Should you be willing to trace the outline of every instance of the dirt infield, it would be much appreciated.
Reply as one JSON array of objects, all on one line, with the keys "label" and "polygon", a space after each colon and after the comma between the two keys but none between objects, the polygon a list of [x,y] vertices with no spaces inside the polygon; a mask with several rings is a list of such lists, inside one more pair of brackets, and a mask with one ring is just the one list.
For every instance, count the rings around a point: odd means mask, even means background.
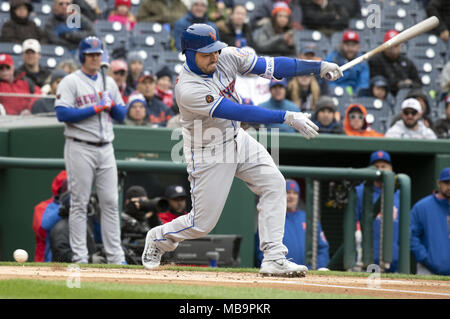
[{"label": "dirt infield", "polygon": [[[81,282],[86,281],[92,281],[141,284],[177,284],[211,286],[256,287],[266,287],[289,290],[298,290],[308,292],[334,294],[340,294],[386,298],[404,299],[409,298],[419,298],[450,299],[450,281],[376,278],[316,275],[309,274],[304,278],[290,278],[262,277],[255,273],[221,272],[187,271],[166,270],[164,266],[160,270],[150,271],[143,269],[133,269],[121,268],[117,269],[101,268],[80,268],[76,269],[79,273]],[[3,266],[2,266],[0,266],[0,279],[28,279],[51,280],[64,280],[73,273],[66,267]]]}]

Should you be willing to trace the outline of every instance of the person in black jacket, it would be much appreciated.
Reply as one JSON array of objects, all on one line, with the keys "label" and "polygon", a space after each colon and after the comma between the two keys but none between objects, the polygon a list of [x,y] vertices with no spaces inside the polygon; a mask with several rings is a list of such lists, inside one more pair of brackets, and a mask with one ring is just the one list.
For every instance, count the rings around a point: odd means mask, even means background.
[{"label": "person in black jacket", "polygon": [[[371,77],[382,75],[387,79],[389,88],[394,96],[396,95],[399,89],[404,88],[421,87],[421,84],[416,67],[412,61],[403,54],[401,52],[402,44],[389,48],[377,55],[376,55],[369,60],[370,73]],[[385,33],[384,42],[388,41],[393,37],[399,33],[394,30],[390,30]]]},{"label": "person in black jacket", "polygon": [[220,21],[216,24],[219,31],[219,36],[221,41],[226,43],[230,46],[235,46],[240,48],[248,46],[254,48],[254,43],[252,35],[252,30],[250,24],[246,23],[247,15],[247,11],[244,5],[238,4],[233,7],[230,15],[228,21]]},{"label": "person in black jacket", "polygon": [[37,26],[33,20],[30,20],[30,15],[33,10],[33,7],[29,0],[9,0],[10,8],[10,15],[11,19],[5,22],[2,27],[0,41],[3,42],[8,42],[21,43],[25,40],[31,38],[38,40],[40,43],[44,37],[41,29]]},{"label": "person in black jacket", "polygon": [[53,15],[45,22],[44,30],[48,43],[63,46],[74,52],[76,51],[81,40],[86,37],[95,35],[94,26],[92,22],[81,13],[79,21],[80,22],[79,26],[76,26],[77,19],[70,20],[74,25],[72,26],[67,23],[68,16],[71,14],[68,10],[68,6],[72,4],[72,0],[55,0],[53,4]]},{"label": "person in black jacket", "polygon": [[438,138],[446,139],[450,139],[450,91],[446,96],[444,100],[445,102],[445,117],[438,120],[434,123],[433,129]]},{"label": "person in black jacket", "polygon": [[329,36],[336,31],[340,31],[348,27],[349,21],[349,15],[345,7],[337,3],[333,0],[309,0],[304,2],[302,7],[303,13],[303,24],[306,28],[320,31]]},{"label": "person in black jacket", "polygon": [[446,0],[429,0],[427,4],[426,9],[428,16],[435,16],[439,18],[440,23],[434,31],[438,33],[440,37],[443,41],[448,42],[450,35],[450,1]]}]

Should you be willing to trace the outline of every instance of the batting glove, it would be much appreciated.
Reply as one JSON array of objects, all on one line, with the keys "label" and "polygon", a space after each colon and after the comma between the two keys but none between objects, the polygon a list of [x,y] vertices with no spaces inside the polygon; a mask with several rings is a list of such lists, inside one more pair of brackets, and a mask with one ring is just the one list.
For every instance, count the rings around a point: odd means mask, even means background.
[{"label": "batting glove", "polygon": [[113,106],[114,108],[114,102],[112,98],[110,93],[108,91],[104,91],[99,93],[101,98],[100,105],[104,107],[104,109],[110,110]]},{"label": "batting glove", "polygon": [[320,75],[322,78],[324,77],[331,81],[335,81],[341,77],[343,77],[343,73],[338,65],[334,63],[331,63],[323,61],[321,63]]},{"label": "batting glove", "polygon": [[292,127],[301,133],[304,137],[308,139],[316,137],[318,134],[319,127],[318,127],[309,119],[311,115],[307,113],[297,112],[286,111],[285,118],[285,123]]}]

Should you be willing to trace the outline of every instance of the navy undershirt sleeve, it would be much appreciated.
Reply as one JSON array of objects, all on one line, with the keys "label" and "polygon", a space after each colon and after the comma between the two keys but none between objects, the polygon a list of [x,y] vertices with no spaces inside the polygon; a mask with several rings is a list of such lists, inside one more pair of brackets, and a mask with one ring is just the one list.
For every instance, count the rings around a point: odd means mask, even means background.
[{"label": "navy undershirt sleeve", "polygon": [[[320,74],[321,61],[317,61],[305,60],[298,59],[285,57],[274,57],[274,71],[273,76],[279,79],[287,77],[292,77],[300,75]],[[266,69],[266,62],[264,57],[258,57],[257,61],[253,69],[248,73],[259,75],[264,74]]]},{"label": "navy undershirt sleeve", "polygon": [[271,110],[256,106],[239,104],[227,99],[223,98],[221,102],[217,105],[212,115],[213,117],[239,121],[243,122],[267,124],[272,123],[284,123],[284,119],[286,111],[276,110]]},{"label": "navy undershirt sleeve", "polygon": [[66,107],[60,106],[56,106],[55,110],[58,121],[63,122],[78,122],[92,116],[96,114],[94,107],[79,108]]},{"label": "navy undershirt sleeve", "polygon": [[117,106],[112,107],[110,113],[111,117],[120,123],[125,119],[127,113],[127,109],[125,106],[119,105],[115,105]]}]

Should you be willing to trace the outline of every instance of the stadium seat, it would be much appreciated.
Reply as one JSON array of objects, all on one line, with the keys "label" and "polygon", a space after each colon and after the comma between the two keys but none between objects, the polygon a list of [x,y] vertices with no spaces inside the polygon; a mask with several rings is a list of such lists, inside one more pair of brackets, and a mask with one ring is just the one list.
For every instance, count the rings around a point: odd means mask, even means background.
[{"label": "stadium seat", "polygon": [[316,30],[311,30],[306,29],[299,31],[294,31],[294,40],[298,45],[300,49],[303,43],[311,42],[316,43],[319,51],[318,54],[319,57],[323,58],[327,56],[331,49],[329,40],[327,36],[321,32]]},{"label": "stadium seat", "polygon": [[18,43],[6,42],[0,42],[0,52],[10,54],[14,59],[14,56],[17,56],[21,58],[22,50],[22,45]]},{"label": "stadium seat", "polygon": [[170,34],[161,24],[157,23],[138,22],[135,26],[132,33],[132,37],[143,36],[150,36],[154,37],[155,41],[156,41],[162,44],[165,49],[170,50],[171,36]]},{"label": "stadium seat", "polygon": [[59,57],[64,56],[68,54],[70,54],[68,50],[65,47],[57,45],[49,44],[42,44],[41,47],[41,56],[44,57],[55,57],[53,56]]},{"label": "stadium seat", "polygon": [[348,106],[352,103],[353,103],[353,98],[350,96],[347,95],[343,96],[339,96],[341,97],[333,96],[332,98],[335,103],[337,110],[341,115],[341,118],[344,119],[346,110]]}]

